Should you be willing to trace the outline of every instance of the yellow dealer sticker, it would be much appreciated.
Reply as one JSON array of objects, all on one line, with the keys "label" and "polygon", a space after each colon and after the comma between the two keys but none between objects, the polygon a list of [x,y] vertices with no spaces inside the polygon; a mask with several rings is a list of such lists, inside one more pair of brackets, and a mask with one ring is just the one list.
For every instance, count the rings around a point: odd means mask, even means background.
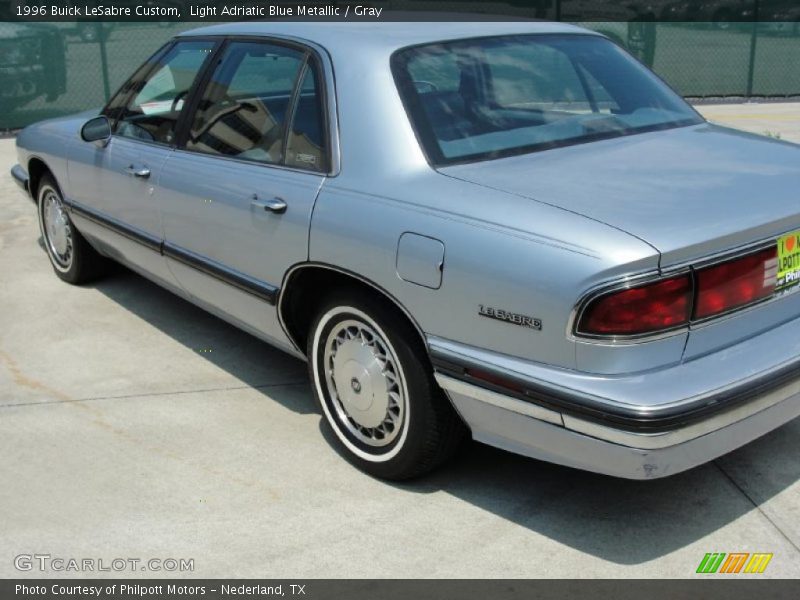
[{"label": "yellow dealer sticker", "polygon": [[794,285],[800,282],[800,231],[797,231],[780,237],[777,244],[778,256],[778,267],[776,287],[777,290],[784,289]]}]

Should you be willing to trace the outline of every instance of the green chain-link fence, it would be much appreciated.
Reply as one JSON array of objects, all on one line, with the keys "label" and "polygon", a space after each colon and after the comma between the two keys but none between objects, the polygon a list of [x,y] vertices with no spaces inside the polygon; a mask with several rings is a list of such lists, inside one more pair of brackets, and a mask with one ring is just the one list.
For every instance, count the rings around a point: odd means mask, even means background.
[{"label": "green chain-link fence", "polygon": [[781,97],[800,96],[800,39],[797,22],[779,23],[726,23],[714,25],[703,23],[677,24],[659,24],[656,28],[655,50],[652,67],[685,97],[744,96]]},{"label": "green chain-link fence", "polygon": [[[0,22],[0,130],[15,129],[46,117],[61,115],[101,106],[146,57],[179,31],[196,27],[197,23],[72,23],[38,24]],[[797,23],[606,23],[584,24],[624,44],[683,95],[689,97],[783,97],[800,96],[800,31]]]}]

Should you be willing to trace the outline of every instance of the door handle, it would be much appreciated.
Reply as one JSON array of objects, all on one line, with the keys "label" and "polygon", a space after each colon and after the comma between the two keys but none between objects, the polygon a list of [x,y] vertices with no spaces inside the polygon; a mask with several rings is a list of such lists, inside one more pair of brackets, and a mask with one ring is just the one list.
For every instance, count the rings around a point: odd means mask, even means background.
[{"label": "door handle", "polygon": [[267,200],[258,200],[257,195],[253,195],[251,203],[251,207],[258,210],[266,211],[278,214],[281,214],[285,212],[287,208],[286,202],[282,199],[277,197]]},{"label": "door handle", "polygon": [[138,178],[145,179],[149,178],[151,174],[150,168],[145,167],[138,169],[135,168],[134,165],[130,165],[126,170],[128,174]]}]

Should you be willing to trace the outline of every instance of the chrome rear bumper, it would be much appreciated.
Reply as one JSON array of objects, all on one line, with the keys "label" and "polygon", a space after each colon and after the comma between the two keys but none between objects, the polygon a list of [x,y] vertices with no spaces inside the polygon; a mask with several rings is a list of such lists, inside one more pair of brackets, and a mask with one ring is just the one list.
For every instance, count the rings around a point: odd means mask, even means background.
[{"label": "chrome rear bumper", "polygon": [[[595,375],[540,365],[431,337],[429,341],[437,380],[472,431],[473,438],[524,455],[605,474],[634,479],[656,478],[674,474],[701,464],[733,450],[800,416],[800,318],[722,350],[699,358],[651,372],[615,376]],[[493,384],[470,376],[470,368],[491,373]]]},{"label": "chrome rear bumper", "polygon": [[[480,389],[437,373],[437,381],[443,387],[461,416],[470,426],[474,440],[530,457],[585,470],[628,479],[653,479],[676,474],[714,459],[754,440],[800,415],[800,394],[795,390],[787,397],[767,397],[732,413],[719,416],[690,428],[659,435],[629,433],[611,428],[602,428],[567,417],[560,426],[552,417],[546,420],[513,410],[515,405],[497,401]],[[510,399],[514,403],[526,404],[522,401]]]}]

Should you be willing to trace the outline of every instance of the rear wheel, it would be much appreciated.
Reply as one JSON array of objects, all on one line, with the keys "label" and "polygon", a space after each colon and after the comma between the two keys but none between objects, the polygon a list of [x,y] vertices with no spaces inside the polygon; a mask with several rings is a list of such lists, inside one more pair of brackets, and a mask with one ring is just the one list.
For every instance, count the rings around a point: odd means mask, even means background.
[{"label": "rear wheel", "polygon": [[49,259],[57,276],[63,280],[73,284],[85,283],[103,274],[107,261],[95,251],[75,228],[64,205],[61,193],[54,180],[46,174],[40,182],[37,192],[40,230]]},{"label": "rear wheel", "polygon": [[392,480],[401,480],[421,475],[437,467],[454,453],[464,436],[465,428],[434,379],[422,345],[416,333],[403,315],[387,302],[354,290],[335,293],[322,305],[313,324],[308,343],[309,369],[316,399],[339,447],[353,464],[371,475]]}]

